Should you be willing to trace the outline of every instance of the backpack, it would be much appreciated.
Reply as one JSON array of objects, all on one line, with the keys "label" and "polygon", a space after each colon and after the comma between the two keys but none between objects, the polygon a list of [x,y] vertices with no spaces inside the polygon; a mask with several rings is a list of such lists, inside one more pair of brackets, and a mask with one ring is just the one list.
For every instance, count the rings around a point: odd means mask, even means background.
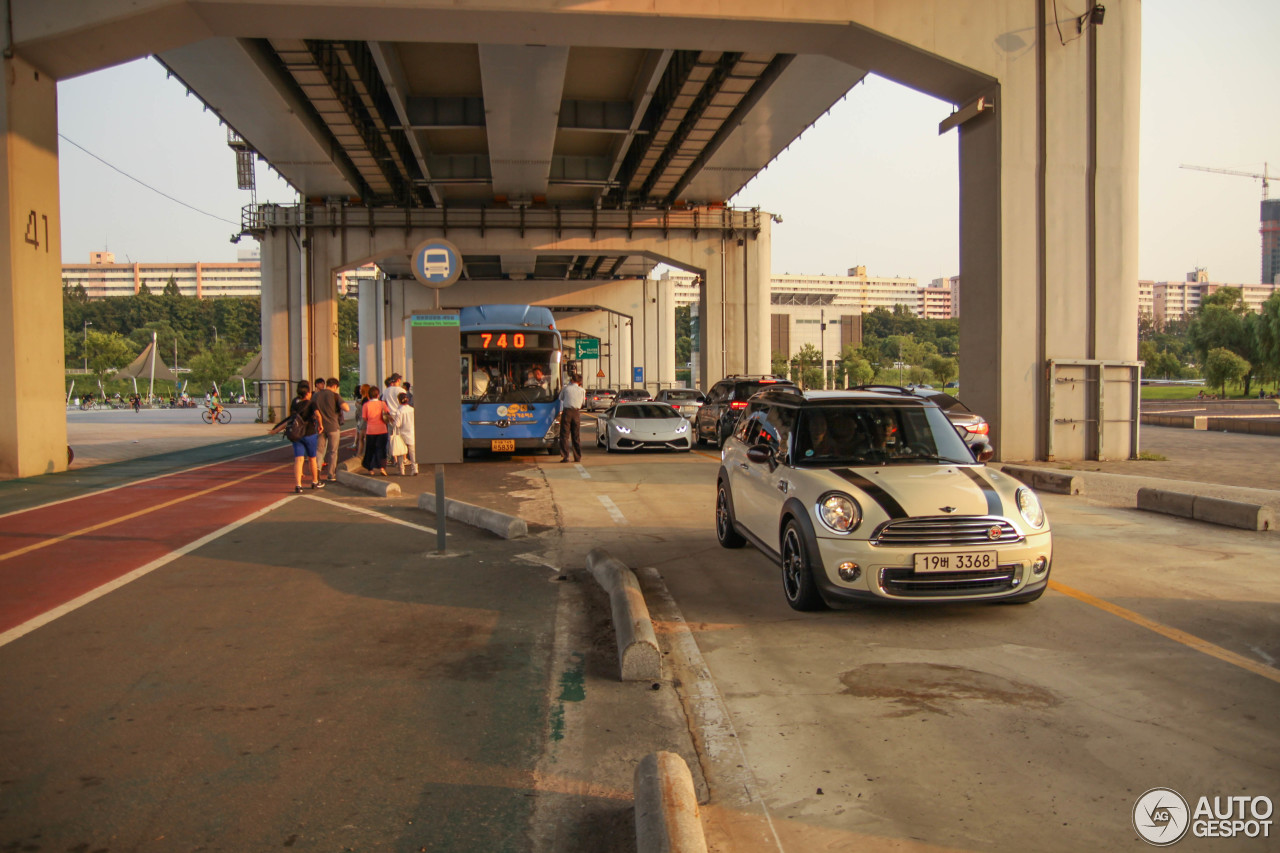
[{"label": "backpack", "polygon": [[290,441],[301,441],[307,435],[307,424],[296,413],[291,415],[289,421],[286,423],[284,431],[285,437]]}]

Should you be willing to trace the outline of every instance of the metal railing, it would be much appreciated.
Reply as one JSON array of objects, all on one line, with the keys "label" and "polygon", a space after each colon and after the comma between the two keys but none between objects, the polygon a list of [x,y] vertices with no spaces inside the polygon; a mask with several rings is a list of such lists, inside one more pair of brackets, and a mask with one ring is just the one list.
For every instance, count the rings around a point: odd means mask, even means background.
[{"label": "metal railing", "polygon": [[589,232],[593,237],[602,231],[624,231],[630,236],[637,232],[689,232],[696,238],[702,232],[719,232],[731,237],[757,237],[763,213],[758,209],[738,209],[718,206],[675,209],[617,209],[525,207],[411,208],[369,207],[344,203],[302,205],[246,205],[242,210],[242,232],[258,236],[275,229],[299,227],[341,229],[417,228],[436,229],[447,235],[450,229],[477,231],[482,236],[489,230],[544,231],[554,231],[558,236],[566,231]]}]

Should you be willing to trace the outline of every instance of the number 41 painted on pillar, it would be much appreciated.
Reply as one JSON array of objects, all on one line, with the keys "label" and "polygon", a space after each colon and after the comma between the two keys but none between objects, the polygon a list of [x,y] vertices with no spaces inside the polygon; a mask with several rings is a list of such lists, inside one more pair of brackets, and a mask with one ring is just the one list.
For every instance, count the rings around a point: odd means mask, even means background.
[{"label": "number 41 painted on pillar", "polygon": [[41,245],[39,237],[39,222],[43,221],[44,242],[45,252],[49,253],[49,235],[48,216],[44,214],[37,215],[35,210],[29,211],[26,233],[24,238],[25,242],[32,245],[38,249]]}]

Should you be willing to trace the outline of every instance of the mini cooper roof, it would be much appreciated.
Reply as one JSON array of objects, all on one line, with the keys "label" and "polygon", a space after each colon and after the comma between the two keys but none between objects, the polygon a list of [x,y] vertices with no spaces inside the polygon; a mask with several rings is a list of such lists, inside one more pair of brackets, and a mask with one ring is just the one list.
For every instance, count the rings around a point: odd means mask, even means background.
[{"label": "mini cooper roof", "polygon": [[780,389],[768,389],[759,392],[750,399],[784,403],[800,408],[841,403],[886,404],[911,407],[929,407],[938,408],[936,404],[925,398],[891,392],[846,390],[806,390],[798,394],[794,388],[787,391]]}]

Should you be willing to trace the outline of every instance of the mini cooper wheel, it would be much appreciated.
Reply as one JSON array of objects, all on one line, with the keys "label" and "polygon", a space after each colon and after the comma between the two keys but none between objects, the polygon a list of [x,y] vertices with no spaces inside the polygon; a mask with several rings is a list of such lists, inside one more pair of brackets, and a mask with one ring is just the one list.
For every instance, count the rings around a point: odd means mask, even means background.
[{"label": "mini cooper wheel", "polygon": [[782,570],[782,579],[784,594],[790,607],[798,611],[810,611],[826,609],[826,605],[820,594],[815,582],[800,526],[794,519],[787,523],[783,534],[781,554]]},{"label": "mini cooper wheel", "polygon": [[725,548],[742,548],[746,540],[735,528],[731,499],[727,491],[727,487],[722,480],[718,485],[716,505],[716,530],[717,538],[721,546]]}]

